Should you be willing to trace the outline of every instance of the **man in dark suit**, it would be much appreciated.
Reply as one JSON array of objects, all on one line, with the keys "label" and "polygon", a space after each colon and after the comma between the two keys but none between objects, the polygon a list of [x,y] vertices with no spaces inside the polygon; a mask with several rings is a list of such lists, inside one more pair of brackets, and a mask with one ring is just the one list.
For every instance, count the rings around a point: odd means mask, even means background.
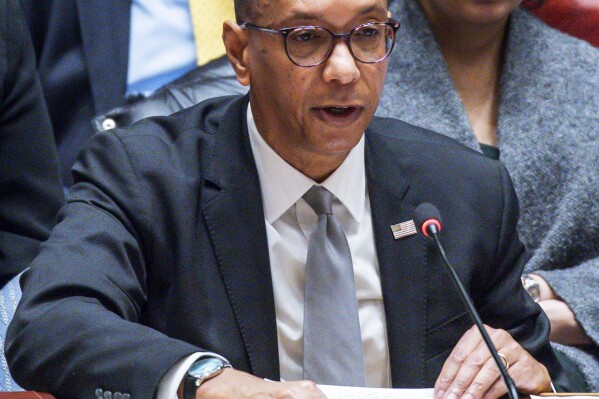
[{"label": "man in dark suit", "polygon": [[26,268],[39,251],[40,243],[48,238],[55,216],[63,202],[63,198],[58,171],[58,161],[52,135],[52,130],[35,69],[35,61],[28,32],[16,0],[1,0],[0,5],[0,208],[0,287],[4,286],[11,278]]},{"label": "man in dark suit", "polygon": [[[418,234],[395,239],[390,226],[414,219],[414,207],[423,202],[434,202],[445,216],[443,242],[472,295],[519,389],[527,394],[550,390],[550,377],[562,384],[562,371],[548,343],[548,321],[521,286],[520,276],[525,254],[516,232],[517,203],[508,175],[501,165],[461,146],[449,139],[398,121],[373,118],[397,26],[387,19],[386,0],[235,1],[238,24],[228,21],[223,32],[229,58],[242,85],[251,85],[248,97],[211,100],[168,117],[150,118],[124,130],[95,134],[74,168],[75,185],[49,242],[24,278],[24,296],[7,339],[7,357],[16,380],[27,388],[48,391],[62,398],[128,394],[134,398],[173,398],[177,389],[187,397],[323,397],[313,382],[302,381],[302,346],[305,255],[316,216],[301,197],[314,185],[321,185],[334,194],[333,213],[337,215],[350,247],[358,302],[367,386],[433,387],[438,398],[498,397],[506,392],[490,356],[460,303],[430,242]],[[279,31],[280,26],[322,26],[327,29],[305,27]],[[352,32],[333,37],[332,32]]]}]

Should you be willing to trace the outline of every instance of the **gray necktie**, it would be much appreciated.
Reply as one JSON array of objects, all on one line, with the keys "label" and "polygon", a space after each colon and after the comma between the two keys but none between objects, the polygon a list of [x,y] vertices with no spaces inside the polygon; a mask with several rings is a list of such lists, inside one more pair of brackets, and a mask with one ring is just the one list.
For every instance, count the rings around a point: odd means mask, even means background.
[{"label": "gray necktie", "polygon": [[302,197],[318,215],[318,225],[310,236],[306,266],[305,281],[303,361],[305,379],[309,379],[321,384],[351,386],[365,386],[364,363],[354,276],[350,249],[345,235],[338,220],[332,213],[332,203],[333,195],[323,187],[314,186]]}]

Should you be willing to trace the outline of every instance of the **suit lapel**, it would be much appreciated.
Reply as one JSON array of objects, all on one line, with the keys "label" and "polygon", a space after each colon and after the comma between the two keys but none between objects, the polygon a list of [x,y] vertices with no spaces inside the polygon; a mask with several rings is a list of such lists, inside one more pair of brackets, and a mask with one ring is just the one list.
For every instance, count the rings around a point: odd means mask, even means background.
[{"label": "suit lapel", "polygon": [[386,317],[393,387],[423,387],[425,383],[425,332],[426,288],[425,251],[424,240],[419,234],[397,240],[394,239],[390,226],[395,224],[413,219],[415,205],[407,202],[405,198],[410,188],[409,178],[403,165],[411,154],[401,154],[398,148],[393,149],[398,140],[388,140],[370,131],[366,135],[366,165],[368,186],[371,204],[376,245],[379,264]]},{"label": "suit lapel", "polygon": [[104,112],[124,102],[125,97],[128,67],[130,24],[131,0],[76,0],[80,23],[83,47],[85,58],[89,72],[90,83],[94,100],[96,114]]},{"label": "suit lapel", "polygon": [[247,97],[229,107],[219,128],[211,165],[206,172],[206,183],[202,193],[203,203],[203,213],[208,226],[217,259],[223,278],[247,351],[253,374],[275,380],[279,380],[279,368],[275,310],[262,200],[258,176],[249,141],[246,119]]}]

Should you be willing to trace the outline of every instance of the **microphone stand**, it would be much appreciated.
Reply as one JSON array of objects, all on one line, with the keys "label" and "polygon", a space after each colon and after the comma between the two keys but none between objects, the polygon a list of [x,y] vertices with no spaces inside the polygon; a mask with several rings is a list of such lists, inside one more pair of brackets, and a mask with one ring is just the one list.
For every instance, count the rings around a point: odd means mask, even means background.
[{"label": "microphone stand", "polygon": [[447,270],[448,270],[464,304],[468,309],[470,317],[477,326],[493,358],[499,369],[501,375],[508,389],[508,395],[510,399],[520,399],[514,382],[509,375],[493,344],[471,299],[460,280],[455,270],[451,265],[439,240],[438,235],[438,230],[436,224],[430,224],[427,228],[428,232],[432,237],[441,255]]}]

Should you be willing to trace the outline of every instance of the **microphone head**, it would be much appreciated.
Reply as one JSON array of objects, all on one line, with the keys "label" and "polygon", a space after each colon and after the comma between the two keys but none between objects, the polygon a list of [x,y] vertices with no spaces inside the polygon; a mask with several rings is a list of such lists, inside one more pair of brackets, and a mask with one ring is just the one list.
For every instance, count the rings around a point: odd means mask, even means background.
[{"label": "microphone head", "polygon": [[441,218],[439,210],[433,205],[429,203],[422,203],[416,207],[415,212],[415,220],[418,227],[422,233],[428,238],[431,234],[436,232],[441,231]]}]

